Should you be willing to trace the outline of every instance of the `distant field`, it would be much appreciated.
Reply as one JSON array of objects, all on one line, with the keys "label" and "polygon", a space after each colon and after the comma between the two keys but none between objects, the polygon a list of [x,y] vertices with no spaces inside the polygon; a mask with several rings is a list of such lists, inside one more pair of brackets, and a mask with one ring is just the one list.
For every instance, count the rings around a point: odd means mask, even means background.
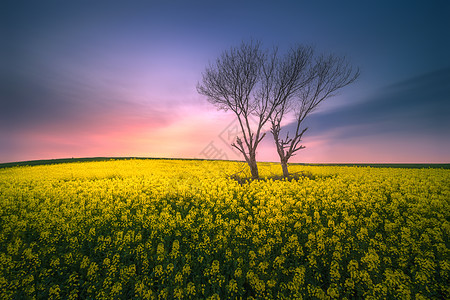
[{"label": "distant field", "polygon": [[[166,158],[152,158],[130,157],[92,157],[90,158],[65,158],[61,159],[39,160],[26,161],[5,163],[0,163],[0,169],[3,168],[17,166],[30,166],[52,164],[56,164],[74,162],[92,162],[99,161],[118,160],[141,159],[159,160],[157,159],[171,160]],[[416,164],[408,163],[350,163],[344,164],[340,163],[332,164],[327,163],[323,164],[294,163],[291,165],[299,165],[322,166],[348,166],[371,167],[394,168],[437,168],[450,169],[450,163],[446,164],[432,163],[428,164],[422,163],[414,163]],[[175,159],[173,160],[195,160],[202,161],[205,159]]]},{"label": "distant field", "polygon": [[[5,167],[0,170],[0,299],[237,299],[241,298],[276,299],[450,299],[450,170],[432,166],[403,168],[331,166],[291,165],[290,171],[299,174],[298,180],[264,180],[239,182],[238,177],[247,177],[245,164],[241,162],[189,160],[88,158],[75,163],[77,159],[25,162],[34,166]],[[273,163],[259,163],[261,178],[273,178],[282,174],[280,165]]]}]

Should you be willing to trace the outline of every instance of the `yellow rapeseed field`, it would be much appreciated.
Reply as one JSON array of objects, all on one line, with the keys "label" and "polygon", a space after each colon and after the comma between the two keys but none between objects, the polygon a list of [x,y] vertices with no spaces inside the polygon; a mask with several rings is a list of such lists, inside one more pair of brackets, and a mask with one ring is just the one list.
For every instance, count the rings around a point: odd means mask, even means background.
[{"label": "yellow rapeseed field", "polygon": [[[327,299],[450,299],[450,169],[406,169],[358,167],[290,166],[290,171],[309,174],[297,180],[267,180],[239,182],[231,177],[244,167],[238,162],[163,160],[115,160],[109,161],[8,168],[0,169],[0,299],[232,299],[236,298]],[[260,167],[261,178],[281,175],[279,164],[262,163]]]}]

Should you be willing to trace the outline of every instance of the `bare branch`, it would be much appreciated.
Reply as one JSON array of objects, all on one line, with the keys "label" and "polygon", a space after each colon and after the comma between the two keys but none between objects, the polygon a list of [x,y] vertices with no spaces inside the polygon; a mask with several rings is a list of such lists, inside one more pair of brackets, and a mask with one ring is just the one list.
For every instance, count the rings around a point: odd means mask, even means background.
[{"label": "bare branch", "polygon": [[247,162],[249,161],[249,158],[246,152],[241,139],[238,136],[236,139],[237,146],[235,143],[230,144],[242,153],[244,157]]},{"label": "bare branch", "polygon": [[[305,148],[301,143],[302,138],[307,128],[302,129],[305,120],[323,101],[336,95],[339,90],[355,81],[359,75],[359,69],[355,69],[347,62],[345,58],[334,55],[324,55],[314,56],[313,47],[300,45],[291,48],[285,55],[281,56],[277,48],[267,51],[262,51],[259,42],[242,43],[242,44],[222,53],[214,64],[210,64],[202,75],[202,82],[197,85],[197,91],[208,98],[206,99],[220,110],[231,110],[237,116],[243,137],[236,137],[236,142],[232,144],[245,158],[252,172],[252,176],[257,177],[256,154],[256,149],[266,134],[263,129],[266,123],[270,121],[270,127],[283,168],[283,172],[287,171],[287,161],[298,151]],[[295,118],[295,130],[290,137],[288,132],[285,137],[281,137],[282,122],[292,114]],[[251,116],[255,118],[258,123],[253,127],[250,121]]]},{"label": "bare branch", "polygon": [[[232,47],[228,51],[224,51],[214,64],[210,64],[202,75],[202,82],[197,84],[197,91],[201,94],[207,97],[208,101],[220,110],[231,110],[236,116],[239,122],[243,137],[242,138],[236,137],[236,143],[231,144],[234,148],[238,149],[245,158],[251,169],[253,177],[257,178],[258,174],[256,162],[256,148],[264,136],[261,131],[267,119],[267,108],[261,104],[257,91],[259,89],[263,65],[265,65],[267,58],[266,53],[261,50],[260,43],[252,41],[248,43],[243,43],[238,47]],[[257,116],[257,126],[252,126],[250,119],[251,116]]]},{"label": "bare branch", "polygon": [[[280,159],[283,166],[283,172],[287,171],[287,161],[298,151],[306,147],[301,144],[301,139],[307,128],[301,129],[305,118],[315,110],[323,101],[336,95],[340,89],[354,82],[359,76],[359,69],[354,70],[344,57],[340,57],[333,55],[324,56],[322,54],[313,60],[313,51],[311,47],[305,47],[300,46],[294,48],[284,57],[277,70],[278,78],[277,93],[272,95],[274,102],[280,101],[270,119],[271,125],[271,129]],[[280,138],[281,128],[281,123],[290,112],[294,113],[295,119],[295,130],[294,135],[290,138],[288,132],[284,138]]]}]

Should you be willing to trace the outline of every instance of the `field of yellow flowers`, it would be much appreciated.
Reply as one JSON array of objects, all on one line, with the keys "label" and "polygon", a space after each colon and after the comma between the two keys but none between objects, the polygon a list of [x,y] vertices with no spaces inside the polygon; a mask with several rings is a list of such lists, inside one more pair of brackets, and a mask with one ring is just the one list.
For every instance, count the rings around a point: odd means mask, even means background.
[{"label": "field of yellow flowers", "polygon": [[[309,174],[296,180],[263,180],[240,183],[231,176],[243,168],[243,163],[220,161],[143,160],[136,159],[90,162],[0,169],[0,299],[194,299],[198,298],[221,299],[247,298],[324,299],[384,298],[413,299],[450,299],[450,170],[315,166],[290,165],[290,171]],[[280,175],[281,169],[278,164],[260,163],[261,177]]]}]

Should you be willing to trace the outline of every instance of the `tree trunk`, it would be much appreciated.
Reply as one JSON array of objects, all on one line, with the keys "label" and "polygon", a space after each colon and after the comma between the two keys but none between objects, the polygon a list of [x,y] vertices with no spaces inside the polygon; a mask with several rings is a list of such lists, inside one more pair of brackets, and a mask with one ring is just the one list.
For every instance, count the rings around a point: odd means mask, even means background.
[{"label": "tree trunk", "polygon": [[281,163],[283,174],[284,177],[288,177],[289,175],[287,164],[287,162],[282,160]]},{"label": "tree trunk", "polygon": [[249,159],[248,164],[249,165],[252,177],[252,179],[259,179],[259,174],[256,160],[256,156],[254,155],[250,155]]}]

